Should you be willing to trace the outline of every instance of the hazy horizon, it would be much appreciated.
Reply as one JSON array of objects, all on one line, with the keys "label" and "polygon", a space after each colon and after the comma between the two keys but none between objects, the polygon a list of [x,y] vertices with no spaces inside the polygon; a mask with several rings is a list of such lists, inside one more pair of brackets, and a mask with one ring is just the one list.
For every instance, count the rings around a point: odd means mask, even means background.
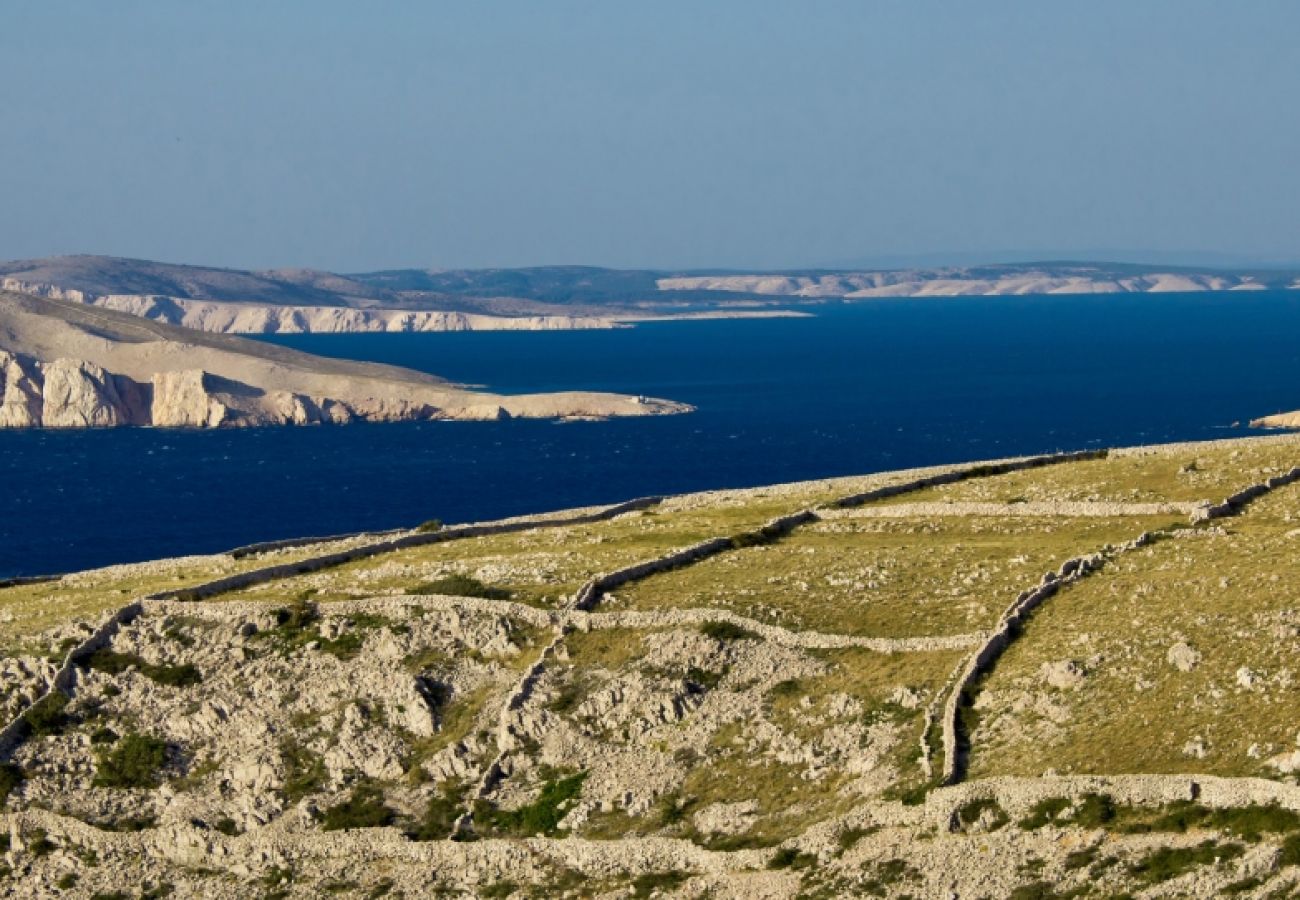
[{"label": "hazy horizon", "polygon": [[0,37],[0,78],[11,137],[0,148],[0,183],[10,211],[0,226],[0,258],[89,253],[246,269],[299,266],[347,273],[397,268],[470,268],[568,264],[657,269],[853,268],[1069,259],[1212,266],[1288,266],[1300,258],[1300,171],[1292,162],[1300,125],[1293,101],[1300,61],[1291,44],[1300,8],[1281,0],[1224,5],[1204,0],[1100,1],[1080,8],[1007,0],[973,6],[943,2],[770,4],[665,2],[646,8],[586,2],[462,4],[397,2],[369,9],[341,2],[204,7],[137,0],[115,4],[55,0],[9,8]]}]

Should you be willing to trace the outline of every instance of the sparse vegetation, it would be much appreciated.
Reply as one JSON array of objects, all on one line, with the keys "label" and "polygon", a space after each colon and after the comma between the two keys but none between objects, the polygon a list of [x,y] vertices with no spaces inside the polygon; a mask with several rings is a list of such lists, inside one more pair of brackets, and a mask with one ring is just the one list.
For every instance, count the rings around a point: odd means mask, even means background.
[{"label": "sparse vegetation", "polygon": [[154,736],[132,732],[126,734],[110,748],[96,751],[96,770],[93,782],[94,786],[114,788],[154,788],[159,782],[159,772],[166,762],[166,744]]},{"label": "sparse vegetation", "polygon": [[434,580],[425,582],[408,589],[407,593],[413,595],[440,595],[474,597],[498,600],[510,599],[510,591],[486,585],[474,577],[458,574],[450,574]]},{"label": "sparse vegetation", "polygon": [[92,654],[85,663],[88,668],[108,674],[119,674],[133,667],[149,679],[159,684],[180,688],[194,686],[202,681],[201,673],[194,665],[187,663],[178,665],[156,664],[149,663],[135,654],[125,654],[105,649],[101,649]]},{"label": "sparse vegetation", "polygon": [[475,808],[474,819],[476,825],[481,824],[492,831],[523,836],[545,835],[550,836],[557,833],[561,821],[573,802],[580,796],[582,785],[586,777],[585,772],[563,776],[556,776],[545,782],[537,799],[531,803],[514,810],[498,810],[486,804],[480,804]]},{"label": "sparse vegetation", "polygon": [[324,809],[321,818],[322,828],[327,831],[361,828],[370,828],[386,826],[392,823],[395,814],[386,804],[383,792],[379,785],[372,782],[362,782],[354,787],[346,800]]}]

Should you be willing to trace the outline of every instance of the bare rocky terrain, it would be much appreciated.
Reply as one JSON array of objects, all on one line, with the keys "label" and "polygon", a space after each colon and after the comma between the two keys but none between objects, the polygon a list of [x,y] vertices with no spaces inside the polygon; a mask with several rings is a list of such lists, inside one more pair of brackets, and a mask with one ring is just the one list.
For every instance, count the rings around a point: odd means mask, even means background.
[{"label": "bare rocky terrain", "polygon": [[122,566],[0,588],[0,890],[17,897],[261,896],[880,897],[990,898],[1295,896],[1300,889],[1300,762],[1296,540],[1300,540],[1300,437],[1284,436],[1027,459],[665,498],[500,522],[247,548],[227,554]]},{"label": "bare rocky terrain", "polygon": [[172,326],[124,313],[67,300],[0,292],[0,427],[102,427],[120,425],[203,427],[447,419],[557,418],[655,415],[688,411],[688,406],[667,401],[603,393],[563,392],[506,397],[473,390],[418,372],[384,365],[323,358],[254,341]]},{"label": "bare rocky terrain", "polygon": [[1300,287],[1300,272],[1285,270],[1226,270],[1085,262],[1055,262],[883,270],[803,270],[764,272],[618,270],[581,266],[464,270],[406,269],[344,275],[304,269],[284,269],[255,272],[95,256],[68,256],[0,263],[0,288],[115,309],[175,325],[222,333],[372,332],[504,329],[609,328],[661,317],[712,315],[752,315],[878,298],[978,295],[1062,294],[1284,290]]}]

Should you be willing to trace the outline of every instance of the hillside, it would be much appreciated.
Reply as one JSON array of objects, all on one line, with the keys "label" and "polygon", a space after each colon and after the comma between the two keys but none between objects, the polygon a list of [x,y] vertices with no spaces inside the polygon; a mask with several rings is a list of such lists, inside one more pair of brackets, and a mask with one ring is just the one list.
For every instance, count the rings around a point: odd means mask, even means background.
[{"label": "hillside", "polygon": [[665,498],[501,522],[274,546],[113,568],[0,589],[0,710],[2,877],[13,896],[82,895],[273,896],[1078,897],[1282,897],[1300,892],[1300,760],[1295,660],[1300,628],[1290,586],[1300,578],[1300,437],[1282,436],[1007,461]]},{"label": "hillside", "polygon": [[671,413],[689,409],[681,404],[609,394],[572,392],[504,397],[470,390],[422,373],[385,365],[325,358],[246,339],[186,329],[71,301],[0,292],[0,427],[64,427],[151,425],[204,427],[436,419],[492,419],[508,417],[582,417]]},{"label": "hillside", "polygon": [[243,333],[609,328],[649,318],[703,314],[750,315],[876,298],[931,296],[1232,291],[1297,288],[1300,272],[1285,270],[1224,270],[1081,262],[1055,262],[897,270],[801,270],[766,272],[619,270],[580,266],[442,270],[404,269],[344,275],[296,268],[253,272],[94,256],[70,256],[0,263],[0,288],[98,305],[173,324],[214,332]]}]

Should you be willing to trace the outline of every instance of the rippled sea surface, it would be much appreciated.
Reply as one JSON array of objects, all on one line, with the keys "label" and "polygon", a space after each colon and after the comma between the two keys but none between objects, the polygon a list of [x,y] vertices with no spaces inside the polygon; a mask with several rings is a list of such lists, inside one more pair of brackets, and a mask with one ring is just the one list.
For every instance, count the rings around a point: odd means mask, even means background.
[{"label": "rippled sea surface", "polygon": [[286,336],[276,342],[317,353],[400,364],[508,393],[589,388],[665,397],[696,404],[694,415],[604,422],[431,423],[205,431],[134,429],[0,433],[0,576],[68,571],[111,563],[218,550],[257,540],[409,525],[429,518],[462,521],[625,499],[648,494],[778,482],[1023,453],[1248,434],[1247,418],[1300,406],[1300,304],[1299,292],[1099,297],[964,298],[878,301],[827,309],[814,318],[660,323],[620,331]]}]

